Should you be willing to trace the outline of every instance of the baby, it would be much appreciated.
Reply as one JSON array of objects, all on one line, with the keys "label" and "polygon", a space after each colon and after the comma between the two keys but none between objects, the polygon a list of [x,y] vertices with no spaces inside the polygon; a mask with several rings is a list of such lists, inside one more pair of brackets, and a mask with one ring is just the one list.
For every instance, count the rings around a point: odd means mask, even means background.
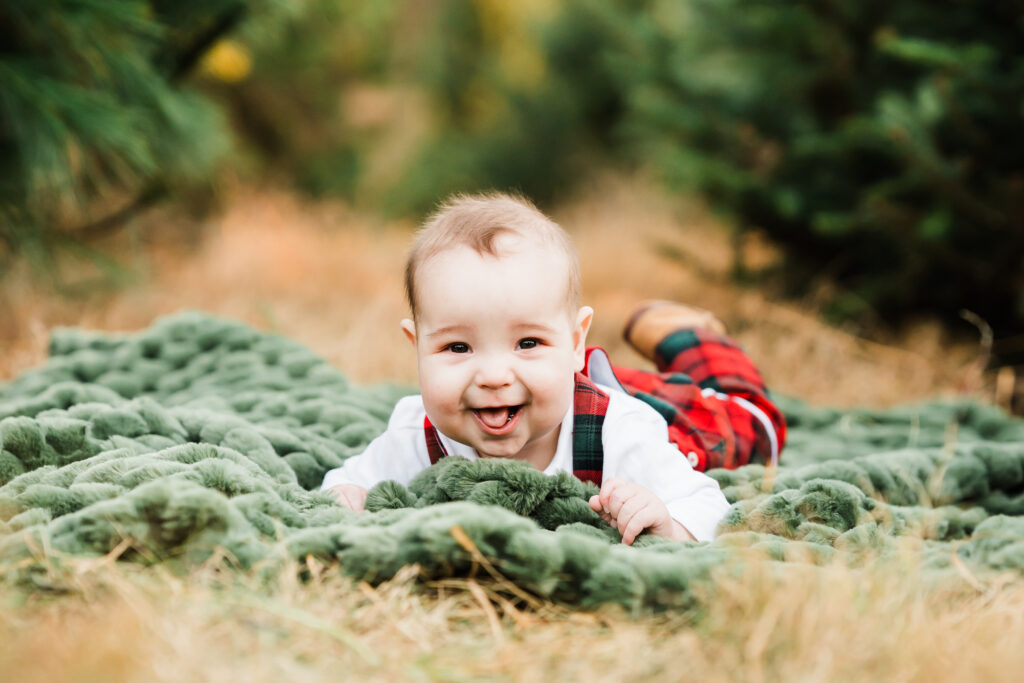
[{"label": "baby", "polygon": [[340,467],[326,473],[322,487],[350,509],[363,510],[368,488],[389,479],[403,484],[442,457],[501,458],[523,461],[550,475],[564,470],[600,486],[589,505],[630,544],[643,532],[678,540],[710,540],[729,506],[716,482],[699,471],[710,465],[737,466],[755,457],[776,461],[785,431],[780,413],[772,405],[751,361],[722,334],[721,324],[706,312],[663,302],[641,308],[627,326],[626,339],[661,368],[660,373],[612,367],[603,351],[585,346],[594,311],[581,303],[579,260],[568,234],[524,200],[502,194],[453,198],[431,217],[416,238],[406,268],[406,291],[413,316],[400,324],[416,351],[421,393],[398,401],[385,432]]}]

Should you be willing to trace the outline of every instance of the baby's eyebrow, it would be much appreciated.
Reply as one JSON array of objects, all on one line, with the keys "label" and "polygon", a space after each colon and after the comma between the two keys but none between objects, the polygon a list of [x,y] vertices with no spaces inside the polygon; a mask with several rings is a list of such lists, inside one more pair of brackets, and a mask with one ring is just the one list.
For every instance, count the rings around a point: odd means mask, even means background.
[{"label": "baby's eyebrow", "polygon": [[426,336],[429,338],[443,336],[455,333],[464,332],[468,329],[465,325],[448,325],[429,332]]},{"label": "baby's eyebrow", "polygon": [[548,334],[552,334],[555,332],[554,328],[542,323],[521,323],[513,326],[513,329],[518,332],[527,331],[540,332]]}]

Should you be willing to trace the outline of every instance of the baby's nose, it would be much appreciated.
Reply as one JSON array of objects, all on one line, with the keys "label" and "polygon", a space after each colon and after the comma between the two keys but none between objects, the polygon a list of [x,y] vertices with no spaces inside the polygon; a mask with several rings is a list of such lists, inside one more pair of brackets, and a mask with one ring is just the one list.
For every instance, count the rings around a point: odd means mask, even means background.
[{"label": "baby's nose", "polygon": [[487,357],[481,358],[476,375],[476,382],[478,386],[485,387],[498,387],[510,385],[514,382],[514,375],[511,364],[506,359],[499,355],[492,355]]}]

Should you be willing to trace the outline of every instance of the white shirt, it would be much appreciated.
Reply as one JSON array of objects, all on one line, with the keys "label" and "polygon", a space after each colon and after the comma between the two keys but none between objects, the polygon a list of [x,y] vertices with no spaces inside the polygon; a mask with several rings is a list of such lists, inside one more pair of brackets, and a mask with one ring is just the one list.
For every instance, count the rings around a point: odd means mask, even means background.
[{"label": "white shirt", "polygon": [[[604,480],[614,477],[637,483],[647,488],[664,502],[672,518],[679,522],[699,541],[713,540],[717,525],[730,507],[717,482],[704,474],[694,470],[687,458],[669,441],[666,422],[655,410],[643,402],[613,388],[598,385],[610,398],[602,430]],[[340,467],[326,472],[321,490],[343,484],[354,484],[367,489],[383,481],[393,480],[405,486],[418,473],[430,466],[424,431],[425,410],[420,394],[403,398],[396,404],[385,432],[372,441],[363,453],[351,457]],[[572,439],[574,412],[571,404],[562,422],[555,455],[543,473],[573,472],[573,446]],[[472,447],[453,440],[437,431],[448,455],[476,461],[479,456]]]}]

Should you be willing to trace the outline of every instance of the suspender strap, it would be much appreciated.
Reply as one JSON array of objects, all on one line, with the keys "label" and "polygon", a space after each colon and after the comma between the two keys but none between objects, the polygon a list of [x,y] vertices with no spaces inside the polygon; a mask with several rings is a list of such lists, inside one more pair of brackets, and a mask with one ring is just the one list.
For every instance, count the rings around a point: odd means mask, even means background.
[{"label": "suspender strap", "polygon": [[433,426],[428,417],[424,417],[424,432],[428,454],[431,465],[436,464],[442,457],[446,457],[447,453],[442,443],[437,429]]},{"label": "suspender strap", "polygon": [[609,404],[609,397],[584,375],[577,373],[575,377],[573,442],[573,472],[576,477],[584,481],[590,481],[599,486],[602,482],[603,466],[603,448],[602,437],[603,425]]}]

